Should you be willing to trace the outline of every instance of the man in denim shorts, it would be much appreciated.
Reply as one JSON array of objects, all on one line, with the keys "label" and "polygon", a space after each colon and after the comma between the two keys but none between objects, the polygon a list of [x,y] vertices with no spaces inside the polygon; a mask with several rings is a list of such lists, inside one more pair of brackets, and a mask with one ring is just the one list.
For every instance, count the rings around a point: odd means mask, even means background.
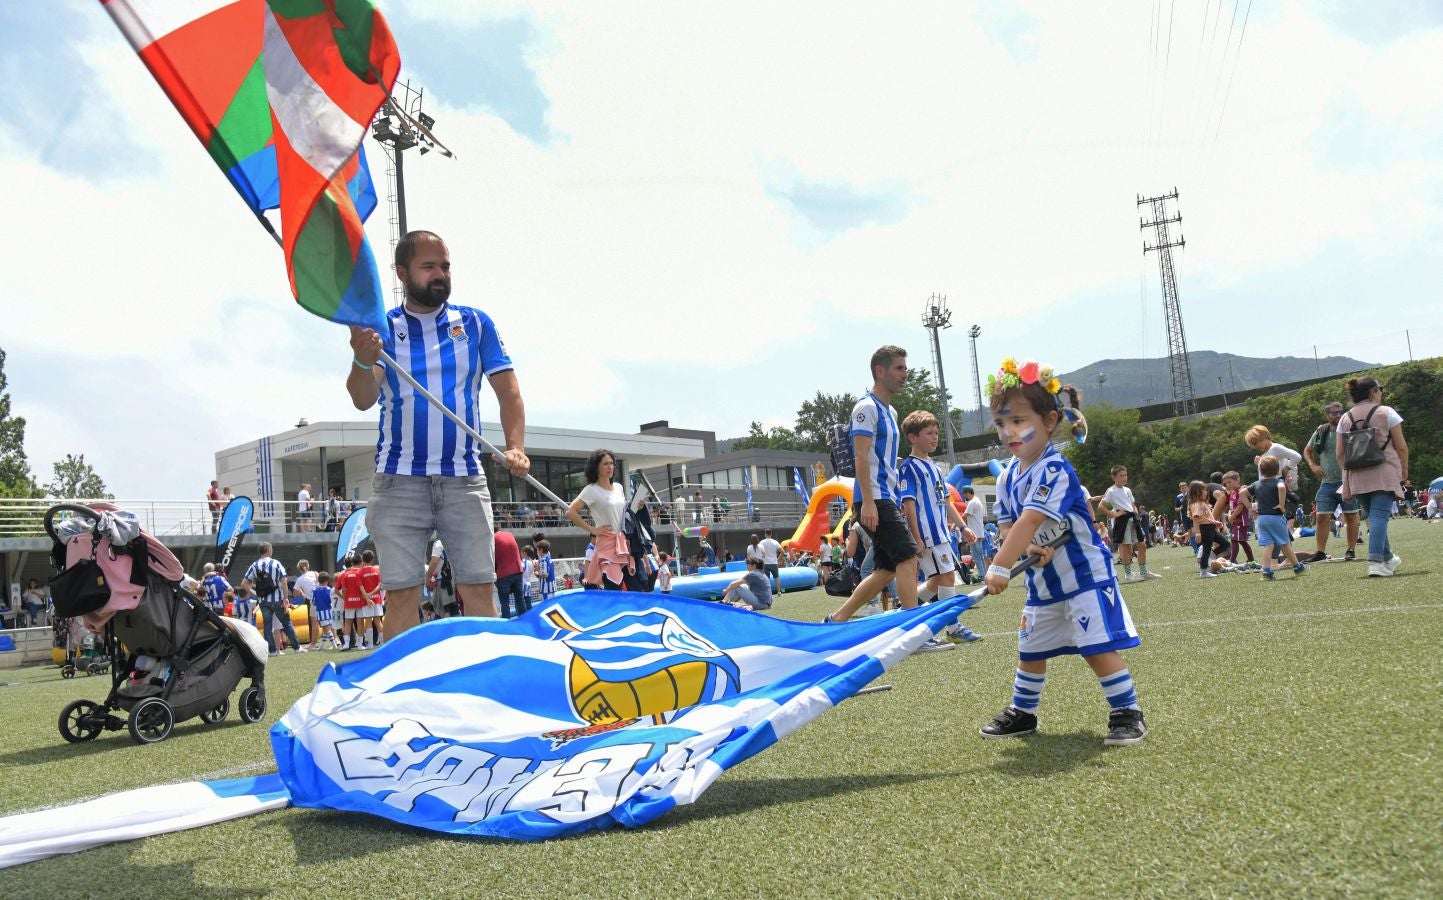
[{"label": "man in denim shorts", "polygon": [[1343,499],[1341,491],[1343,478],[1336,451],[1338,421],[1345,412],[1342,402],[1334,401],[1323,406],[1325,421],[1315,431],[1304,448],[1304,456],[1314,474],[1321,479],[1315,498],[1317,516],[1315,526],[1316,551],[1304,558],[1303,562],[1321,562],[1329,559],[1326,551],[1333,518],[1341,514],[1344,521],[1347,544],[1344,559],[1354,561],[1359,529],[1359,505],[1356,498]]},{"label": "man in denim shorts", "polygon": [[496,616],[492,510],[478,443],[379,361],[382,349],[478,433],[481,429],[479,397],[484,377],[497,396],[506,450],[496,460],[515,476],[527,475],[530,463],[524,451],[525,411],[512,363],[490,317],[478,309],[448,304],[451,288],[449,253],[443,241],[432,232],[412,231],[401,238],[395,250],[395,271],[407,294],[404,305],[388,312],[386,332],[353,327],[350,336],[354,356],[346,387],[357,409],[365,410],[380,402],[379,436],[374,485],[368,505],[367,525],[374,540],[387,599],[384,631],[387,641],[419,622],[419,600],[427,566],[427,545],[434,531],[445,544],[463,614]]}]

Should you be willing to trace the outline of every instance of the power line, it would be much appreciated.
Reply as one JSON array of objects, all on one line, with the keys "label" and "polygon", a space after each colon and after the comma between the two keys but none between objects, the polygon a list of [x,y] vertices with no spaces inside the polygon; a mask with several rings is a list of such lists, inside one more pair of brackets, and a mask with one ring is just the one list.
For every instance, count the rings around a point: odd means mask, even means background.
[{"label": "power line", "polygon": [[1145,167],[1151,150],[1153,97],[1156,81],[1156,60],[1157,56],[1156,23],[1159,0],[1153,0],[1153,10],[1149,18],[1149,52],[1148,75],[1143,114],[1140,118],[1144,130],[1140,146],[1142,153],[1140,161]]},{"label": "power line", "polygon": [[1164,67],[1161,91],[1159,98],[1158,125],[1158,130],[1153,169],[1155,175],[1161,151],[1163,120],[1166,110],[1166,97],[1170,60],[1170,52],[1176,0],[1172,0],[1170,7],[1168,30],[1168,40],[1164,60]]},{"label": "power line", "polygon": [[1236,26],[1236,14],[1240,4],[1240,0],[1235,0],[1229,31],[1226,38],[1219,71],[1219,77],[1213,88],[1207,116],[1205,120],[1201,137],[1205,139],[1211,123],[1213,111],[1215,107],[1217,88],[1221,83],[1221,70],[1226,67],[1226,60],[1228,49],[1231,43],[1231,38]]},{"label": "power line", "polygon": [[1234,61],[1223,103],[1219,113],[1217,125],[1213,138],[1214,146],[1220,131],[1234,77],[1236,73],[1238,61],[1245,36],[1252,0],[1249,0],[1238,44],[1234,54]]}]

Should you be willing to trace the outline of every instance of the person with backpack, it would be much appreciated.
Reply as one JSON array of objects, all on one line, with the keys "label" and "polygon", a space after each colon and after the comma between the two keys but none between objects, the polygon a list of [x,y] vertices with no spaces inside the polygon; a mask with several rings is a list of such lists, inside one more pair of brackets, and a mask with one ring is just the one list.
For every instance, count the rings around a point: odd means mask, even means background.
[{"label": "person with backpack", "polygon": [[1304,562],[1321,562],[1329,558],[1326,551],[1333,519],[1340,515],[1345,524],[1347,543],[1344,558],[1349,561],[1354,560],[1359,528],[1359,508],[1356,498],[1345,502],[1342,496],[1342,470],[1337,456],[1338,422],[1344,414],[1343,403],[1332,400],[1323,407],[1325,422],[1316,429],[1304,448],[1304,456],[1311,469],[1321,482],[1315,495],[1316,515],[1315,529],[1316,549]]},{"label": "person with backpack", "polygon": [[271,656],[282,655],[275,642],[274,631],[276,616],[280,615],[280,627],[287,640],[302,653],[307,652],[297,637],[286,609],[289,586],[286,570],[281,563],[273,558],[273,546],[268,542],[262,542],[258,548],[260,556],[247,570],[242,581],[245,585],[254,589],[263,617],[263,633],[267,641]]},{"label": "person with backpack", "polygon": [[1362,513],[1368,520],[1368,543],[1369,577],[1392,577],[1403,560],[1392,552],[1388,532],[1393,504],[1402,496],[1402,483],[1408,479],[1408,447],[1402,430],[1403,418],[1393,408],[1382,404],[1382,388],[1373,376],[1349,378],[1347,386],[1354,405],[1339,420],[1336,456],[1342,471],[1342,496],[1345,501],[1357,497]]}]

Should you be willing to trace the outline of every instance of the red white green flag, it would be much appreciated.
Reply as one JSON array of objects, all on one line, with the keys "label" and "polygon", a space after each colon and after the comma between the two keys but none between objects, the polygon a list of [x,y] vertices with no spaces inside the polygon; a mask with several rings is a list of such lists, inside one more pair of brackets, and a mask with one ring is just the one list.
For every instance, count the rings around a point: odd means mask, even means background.
[{"label": "red white green flag", "polygon": [[379,274],[348,184],[357,173],[359,148],[370,122],[399,73],[400,58],[388,25],[369,0],[100,0],[204,146],[254,210],[270,165],[279,181],[281,235],[292,291],[301,307],[335,322],[380,328],[385,318]]}]

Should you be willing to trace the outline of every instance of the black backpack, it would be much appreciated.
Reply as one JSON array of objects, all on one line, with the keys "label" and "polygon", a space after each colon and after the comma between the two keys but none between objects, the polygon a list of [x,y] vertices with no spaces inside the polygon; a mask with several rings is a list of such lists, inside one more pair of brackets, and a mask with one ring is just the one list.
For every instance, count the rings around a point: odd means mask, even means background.
[{"label": "black backpack", "polygon": [[1379,407],[1375,405],[1366,415],[1361,429],[1357,420],[1349,414],[1350,430],[1339,434],[1339,439],[1342,443],[1343,469],[1348,470],[1357,470],[1375,467],[1383,463],[1386,459],[1385,449],[1391,441],[1391,429],[1387,433],[1387,437],[1382,444],[1378,444],[1378,430],[1369,424],[1373,416]]},{"label": "black backpack", "polygon": [[827,440],[832,466],[835,474],[844,477],[855,477],[855,462],[849,424],[844,423],[831,426],[827,434]]},{"label": "black backpack", "polygon": [[268,598],[278,589],[278,585],[271,574],[269,567],[258,564],[253,582],[258,599],[263,598]]}]

